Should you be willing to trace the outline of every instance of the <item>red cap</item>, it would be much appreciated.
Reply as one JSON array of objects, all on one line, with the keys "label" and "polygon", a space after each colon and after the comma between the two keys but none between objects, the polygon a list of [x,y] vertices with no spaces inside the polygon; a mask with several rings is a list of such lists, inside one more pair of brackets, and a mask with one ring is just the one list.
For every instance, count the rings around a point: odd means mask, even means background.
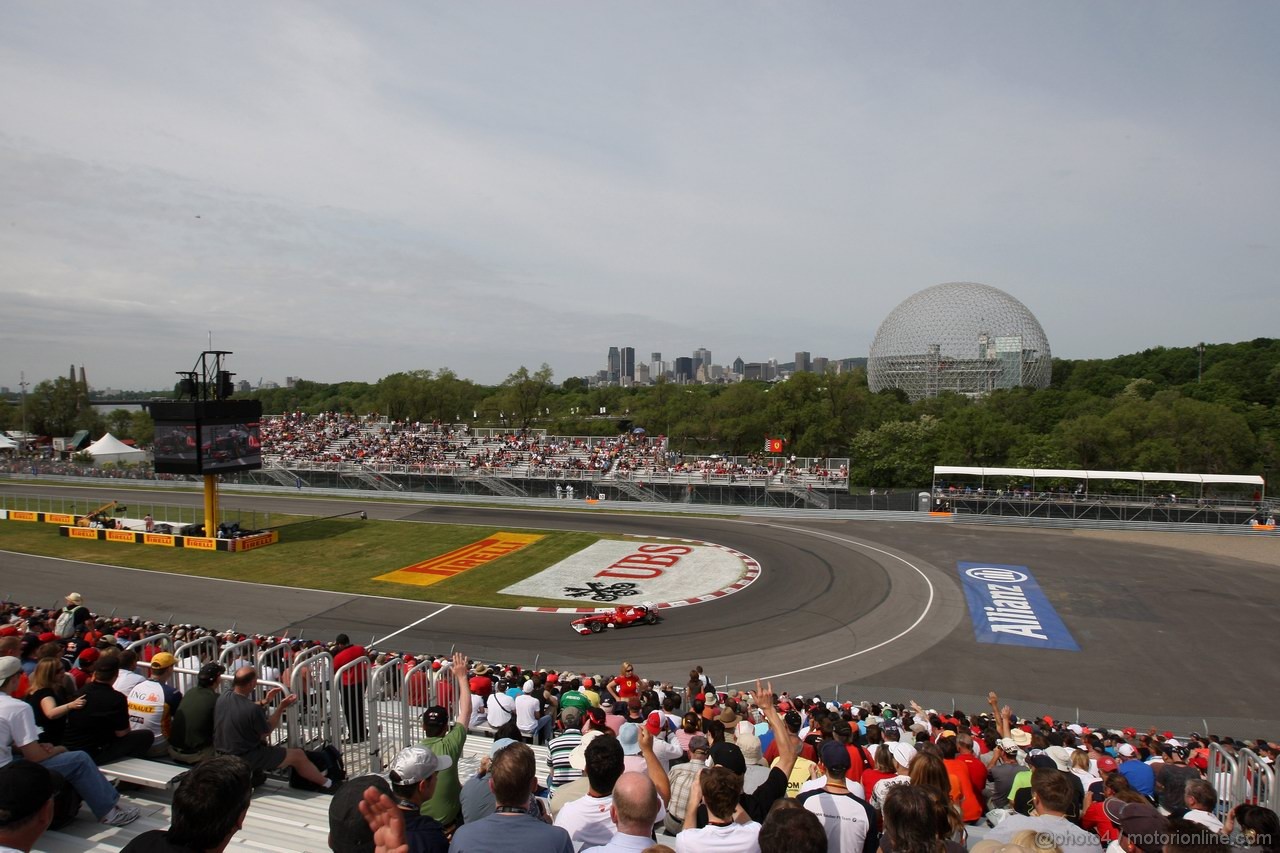
[{"label": "red cap", "polygon": [[416,664],[416,659],[413,655],[407,654],[403,657],[403,662],[411,666]]},{"label": "red cap", "polygon": [[1194,767],[1202,771],[1207,771],[1208,767],[1208,761],[1206,755],[1195,755],[1190,759],[1189,764]]},{"label": "red cap", "polygon": [[1047,715],[1042,718],[1047,725],[1052,726],[1054,723],[1053,717]]},{"label": "red cap", "polygon": [[581,686],[589,689],[594,687],[594,679],[590,677],[582,678]]},{"label": "red cap", "polygon": [[51,632],[44,632],[38,636],[38,641],[41,643],[56,642],[59,638],[57,635]]},{"label": "red cap", "polygon": [[431,665],[433,670],[439,670],[441,667],[441,660],[434,660]]},{"label": "red cap", "polygon": [[1099,770],[1103,772],[1111,772],[1115,771],[1117,767],[1117,763],[1115,759],[1107,754],[1098,759],[1097,764]]},{"label": "red cap", "polygon": [[558,674],[553,672],[554,673],[549,673],[546,677],[545,682],[549,684],[556,683],[558,682]]},{"label": "red cap", "polygon": [[1174,738],[1174,733],[1170,731],[1164,731],[1163,734],[1163,739],[1168,740]]},{"label": "red cap", "polygon": [[0,628],[0,636],[19,636],[19,631],[15,626],[7,625]]},{"label": "red cap", "polygon": [[1132,728],[1125,728],[1122,733],[1127,737],[1132,738],[1137,734],[1136,729]]},{"label": "red cap", "polygon": [[100,652],[94,648],[85,648],[78,656],[79,660],[85,663],[95,663],[100,657]]},{"label": "red cap", "polygon": [[665,722],[663,712],[655,710],[649,714],[646,720],[645,725],[651,735],[657,735],[663,730]]}]

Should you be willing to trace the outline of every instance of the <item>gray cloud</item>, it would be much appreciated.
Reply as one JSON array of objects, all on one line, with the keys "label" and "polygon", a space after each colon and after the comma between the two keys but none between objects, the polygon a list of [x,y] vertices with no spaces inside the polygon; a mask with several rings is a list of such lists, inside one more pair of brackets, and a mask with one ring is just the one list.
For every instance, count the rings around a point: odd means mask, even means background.
[{"label": "gray cloud", "polygon": [[1039,315],[1057,355],[1105,356],[1150,346],[1273,335],[1280,317],[1270,253],[1280,188],[1276,58],[1264,34],[1276,31],[1280,10],[1265,4],[1118,6],[1097,1],[1061,6],[1012,3],[869,6],[499,4],[482,7],[273,3],[259,7],[123,4],[69,13],[42,3],[12,3],[0,34],[0,199],[0,297],[5,305],[0,357],[10,374],[61,375],[69,361],[90,363],[96,384],[166,384],[213,335],[245,376],[372,379],[393,370],[446,365],[482,381],[497,381],[520,364],[551,363],[560,377],[595,371],[612,343],[680,355],[705,344],[719,359],[789,357],[798,348],[835,357],[865,354],[880,319],[910,293],[943,280],[980,280],[1010,291]]}]

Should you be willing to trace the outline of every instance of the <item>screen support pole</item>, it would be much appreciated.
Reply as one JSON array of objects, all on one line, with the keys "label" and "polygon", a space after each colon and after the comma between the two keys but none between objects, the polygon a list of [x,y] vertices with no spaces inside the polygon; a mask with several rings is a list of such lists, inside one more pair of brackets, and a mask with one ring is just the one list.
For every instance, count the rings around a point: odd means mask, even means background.
[{"label": "screen support pole", "polygon": [[218,525],[219,512],[218,501],[218,475],[212,474],[207,474],[203,476],[204,484],[204,536],[212,538],[216,537]]}]

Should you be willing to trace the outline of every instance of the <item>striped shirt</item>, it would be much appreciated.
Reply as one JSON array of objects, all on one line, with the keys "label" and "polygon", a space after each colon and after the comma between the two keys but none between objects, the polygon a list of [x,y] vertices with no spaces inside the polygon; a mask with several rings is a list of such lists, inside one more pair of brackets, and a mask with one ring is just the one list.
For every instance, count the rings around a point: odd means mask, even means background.
[{"label": "striped shirt", "polygon": [[582,734],[580,729],[567,729],[548,742],[548,767],[547,788],[553,791],[557,788],[581,777],[583,772],[570,766],[570,753],[581,744]]}]

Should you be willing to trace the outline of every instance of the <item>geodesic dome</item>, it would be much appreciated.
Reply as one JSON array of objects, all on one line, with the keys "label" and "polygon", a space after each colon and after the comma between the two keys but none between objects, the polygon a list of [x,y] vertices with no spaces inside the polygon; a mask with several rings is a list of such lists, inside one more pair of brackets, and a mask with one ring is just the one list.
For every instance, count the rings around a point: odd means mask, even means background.
[{"label": "geodesic dome", "polygon": [[1051,356],[1048,341],[1037,319],[1019,300],[996,288],[968,281],[937,285],[918,292],[899,304],[878,327],[868,360],[868,381],[871,392],[899,387],[914,401],[948,391],[979,397],[995,389],[1019,387],[1046,388],[1050,382]]}]

